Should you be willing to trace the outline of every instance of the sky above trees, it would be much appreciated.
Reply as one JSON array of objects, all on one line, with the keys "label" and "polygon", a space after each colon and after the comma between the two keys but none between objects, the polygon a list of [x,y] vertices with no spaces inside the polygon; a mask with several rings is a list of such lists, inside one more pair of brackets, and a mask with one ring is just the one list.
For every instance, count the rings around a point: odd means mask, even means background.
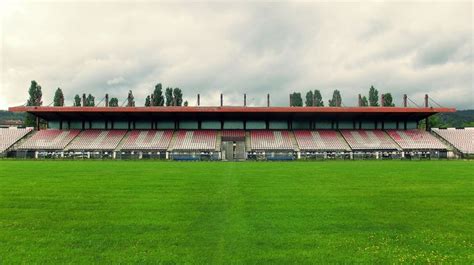
[{"label": "sky above trees", "polygon": [[147,95],[151,94],[157,82],[166,87],[180,87],[190,106],[196,105],[196,94],[201,93],[201,105],[219,105],[219,94],[224,93],[224,104],[229,105],[243,105],[243,93],[247,93],[247,105],[266,106],[266,93],[271,93],[272,105],[288,105],[289,93],[319,89],[326,105],[335,89],[340,90],[344,106],[357,105],[359,93],[367,95],[371,84],[381,93],[391,92],[396,105],[401,105],[403,93],[421,105],[425,92],[444,106],[451,106],[461,109],[474,108],[473,66],[473,24],[472,3],[426,3],[410,4],[388,3],[335,3],[211,3],[87,2],[81,3],[27,3],[1,2],[1,64],[0,109],[25,103],[31,80],[36,80],[42,87],[44,104],[50,104],[58,87],[64,92],[66,105],[72,105],[75,94],[92,93],[98,100],[107,93],[122,102],[132,89],[137,106],[143,106]]}]

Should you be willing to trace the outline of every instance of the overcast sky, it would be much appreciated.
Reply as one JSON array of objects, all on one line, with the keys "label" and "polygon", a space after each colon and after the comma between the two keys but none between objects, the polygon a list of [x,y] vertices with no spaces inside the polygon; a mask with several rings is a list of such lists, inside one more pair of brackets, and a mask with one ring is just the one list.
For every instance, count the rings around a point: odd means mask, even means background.
[{"label": "overcast sky", "polygon": [[181,88],[190,105],[196,105],[196,94],[200,92],[202,105],[219,105],[219,93],[225,93],[225,105],[240,105],[245,92],[251,105],[264,105],[266,94],[271,93],[272,105],[287,105],[289,92],[320,89],[326,105],[334,89],[340,89],[345,106],[356,105],[358,93],[366,94],[372,84],[381,92],[391,92],[398,106],[404,93],[420,105],[426,92],[442,105],[455,107],[459,109],[474,108],[473,61],[473,7],[471,2],[445,3],[254,3],[173,3],[79,2],[56,3],[1,3],[1,80],[0,109],[22,104],[26,101],[31,80],[36,80],[43,88],[44,105],[51,103],[55,89],[60,86],[66,95],[66,104],[70,105],[75,94],[90,93],[96,96],[96,102],[108,93],[119,98],[120,103],[132,89],[138,105],[143,105],[145,96],[151,93],[156,83]]}]

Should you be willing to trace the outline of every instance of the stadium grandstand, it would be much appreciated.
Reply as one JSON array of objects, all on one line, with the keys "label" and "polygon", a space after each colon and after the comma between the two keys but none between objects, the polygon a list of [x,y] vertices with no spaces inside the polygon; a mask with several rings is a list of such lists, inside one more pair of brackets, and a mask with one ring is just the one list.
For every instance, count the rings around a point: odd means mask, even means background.
[{"label": "stadium grandstand", "polygon": [[[0,129],[2,155],[11,157],[38,158],[48,157],[59,158],[161,159],[186,160],[284,160],[307,159],[408,159],[464,157],[473,153],[474,138],[472,129],[447,129],[421,130],[419,125],[432,115],[444,112],[455,112],[454,108],[430,107],[426,96],[424,107],[408,107],[405,100],[404,107],[271,107],[268,99],[267,107],[233,106],[224,106],[221,96],[221,105],[214,107],[195,106],[141,107],[110,107],[106,106],[84,107],[34,107],[22,106],[9,108],[14,112],[28,112],[36,117],[37,125],[35,129]],[[47,124],[47,129],[39,130],[41,120]]]},{"label": "stadium grandstand", "polygon": [[433,128],[433,132],[444,140],[447,144],[452,146],[459,155],[459,156],[467,158],[470,157],[474,157],[474,128],[462,128],[464,129],[450,128],[445,129]]}]

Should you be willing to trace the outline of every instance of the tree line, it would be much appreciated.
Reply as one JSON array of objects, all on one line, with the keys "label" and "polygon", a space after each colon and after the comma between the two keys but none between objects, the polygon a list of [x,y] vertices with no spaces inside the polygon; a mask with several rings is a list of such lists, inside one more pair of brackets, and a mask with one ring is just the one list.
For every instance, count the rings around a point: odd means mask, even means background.
[{"label": "tree line", "polygon": [[[183,100],[183,93],[181,89],[168,87],[165,90],[165,95],[163,95],[162,88],[162,84],[158,83],[155,87],[153,93],[145,98],[145,107],[156,106],[188,106],[188,102]],[[42,88],[34,79],[31,83],[29,90],[29,98],[27,101],[26,106],[42,106]],[[96,102],[95,97],[91,94],[86,95],[85,92],[82,97],[78,94],[75,95],[73,99],[73,106],[78,107],[82,106],[89,107],[96,107]],[[54,95],[53,106],[64,106],[65,102],[64,94],[61,88],[57,88]],[[126,107],[135,107],[135,99],[132,90],[130,90],[127,96],[126,103],[127,101]],[[119,100],[115,97],[110,97],[106,103],[109,107],[119,107]]]},{"label": "tree line", "polygon": [[[309,90],[306,94],[304,105],[308,107],[313,106],[320,107],[324,107],[324,102],[322,98],[321,94],[319,90]],[[359,106],[371,106],[375,107],[379,106],[379,94],[378,90],[371,86],[368,95],[368,99],[365,95],[360,97],[359,102]],[[333,91],[332,98],[328,100],[328,106],[333,107],[339,107],[343,106],[341,92],[337,89]],[[299,107],[303,107],[303,100],[301,92],[294,92],[290,94],[290,106]],[[382,106],[389,107],[394,107],[393,98],[391,93],[384,93],[383,96]]]},{"label": "tree line", "polygon": [[[188,102],[183,100],[183,91],[179,88],[166,87],[163,95],[163,88],[161,83],[158,83],[151,94],[146,96],[144,105],[147,107],[160,106],[188,106]],[[324,107],[324,102],[319,90],[310,90],[306,94],[304,103],[300,92],[293,92],[290,96],[290,106],[300,107],[304,106],[313,106]],[[42,88],[37,82],[32,80],[29,90],[29,98],[26,104],[28,106],[40,106],[43,104],[42,97]],[[371,86],[368,95],[368,99],[365,95],[359,98],[359,106],[379,106],[379,94],[378,90]],[[73,106],[80,107],[80,106],[95,107],[96,105],[95,97],[91,94],[83,94],[82,97],[77,93],[73,99]],[[328,99],[328,106],[333,107],[339,107],[343,105],[340,90],[333,90],[332,99]],[[65,98],[62,89],[58,87],[55,92],[53,103],[54,106],[64,106],[65,102]],[[384,93],[382,106],[394,107],[394,105],[391,93]],[[135,107],[135,99],[131,89],[127,95],[126,106],[131,107]],[[119,107],[119,100],[115,97],[111,97],[106,104],[110,107]],[[34,125],[34,117],[29,113],[25,119],[25,125]]]}]

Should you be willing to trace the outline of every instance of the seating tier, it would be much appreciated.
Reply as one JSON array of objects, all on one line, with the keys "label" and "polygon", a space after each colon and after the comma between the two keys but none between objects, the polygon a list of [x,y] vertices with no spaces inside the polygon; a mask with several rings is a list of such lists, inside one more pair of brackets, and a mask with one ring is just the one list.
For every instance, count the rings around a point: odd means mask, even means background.
[{"label": "seating tier", "polygon": [[123,150],[166,150],[169,145],[173,135],[173,131],[169,130],[165,131],[147,130],[141,131],[132,131],[129,135],[124,144],[121,148]]},{"label": "seating tier", "polygon": [[251,149],[254,150],[293,150],[294,148],[291,140],[289,131],[265,131],[250,131],[251,143]]},{"label": "seating tier", "polygon": [[204,151],[204,150],[208,151],[216,149],[217,136],[217,131],[207,130],[199,130],[193,131],[181,130],[176,132],[176,138],[172,147],[173,150],[187,150]]},{"label": "seating tier", "polygon": [[341,132],[344,138],[353,150],[397,150],[401,148],[383,131],[381,130],[342,130]]},{"label": "seating tier", "polygon": [[446,129],[433,129],[433,131],[444,139],[451,144],[457,149],[461,152],[465,154],[474,154],[474,128],[457,129],[453,128]]},{"label": "seating tier", "polygon": [[19,149],[28,150],[61,150],[65,148],[80,132],[80,130],[66,130],[50,129],[42,130],[37,132],[20,146]]},{"label": "seating tier", "polygon": [[32,128],[0,128],[0,153],[4,152],[5,150],[9,148],[27,134],[32,131]]},{"label": "seating tier", "polygon": [[71,143],[67,148],[69,150],[112,150],[116,149],[118,145],[125,135],[127,130],[85,130],[80,133]]},{"label": "seating tier", "polygon": [[446,146],[437,138],[428,132],[427,131],[412,129],[414,130],[387,130],[388,135],[404,150],[418,150],[441,149],[446,149]]},{"label": "seating tier", "polygon": [[319,151],[317,150],[326,151],[342,151],[351,149],[337,131],[331,130],[321,130],[317,131],[303,130],[293,131],[300,150],[313,151]]}]

